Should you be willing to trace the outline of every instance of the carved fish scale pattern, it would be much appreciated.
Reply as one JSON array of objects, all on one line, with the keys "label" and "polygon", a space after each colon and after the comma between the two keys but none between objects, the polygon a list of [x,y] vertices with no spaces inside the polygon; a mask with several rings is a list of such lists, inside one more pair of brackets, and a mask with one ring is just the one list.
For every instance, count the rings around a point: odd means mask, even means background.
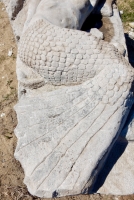
[{"label": "carved fish scale pattern", "polygon": [[26,176],[24,181],[32,194],[41,197],[52,197],[55,190],[58,196],[76,194],[84,192],[84,189],[89,187],[93,184],[96,174],[100,170],[95,170],[98,164],[100,164],[114,138],[116,138],[121,125],[123,126],[122,118],[126,115],[133,102],[130,91],[131,85],[129,82],[123,83],[120,78],[117,82],[117,74],[114,68],[111,68],[110,73],[112,78],[109,84],[109,77],[106,70],[102,72],[93,79],[77,86],[69,87],[43,94],[39,94],[21,99],[15,109],[16,109],[18,116],[18,125],[15,132],[18,138],[18,142],[15,156],[21,163],[25,171]]},{"label": "carved fish scale pattern", "polygon": [[19,51],[19,56],[22,61],[28,66],[36,70],[40,75],[44,77],[45,81],[51,84],[56,85],[64,85],[80,83],[93,77],[98,74],[101,70],[110,65],[110,67],[114,67],[120,63],[127,65],[128,64],[122,56],[114,46],[108,44],[108,43],[98,39],[89,33],[84,32],[76,30],[66,29],[55,26],[43,20],[39,20],[28,29],[23,35],[20,42]]},{"label": "carved fish scale pattern", "polygon": [[18,124],[15,133],[18,138],[18,144],[15,152],[15,156],[21,163],[25,172],[25,182],[30,192],[34,195],[48,198],[56,196],[70,195],[82,193],[86,193],[86,189],[91,187],[100,169],[99,168],[102,164],[103,160],[116,140],[122,128],[129,110],[133,102],[131,87],[134,75],[134,70],[123,57],[114,47],[103,41],[99,40],[90,34],[79,31],[64,29],[51,25],[43,20],[39,20],[26,31],[20,41],[19,54],[22,61],[28,66],[34,69],[41,75],[43,74],[45,80],[55,85],[79,83],[84,82],[78,85],[58,89],[54,91],[43,93],[39,92],[28,95],[26,93],[25,98],[21,98],[15,108],[18,118]]},{"label": "carved fish scale pattern", "polygon": [[84,190],[92,185],[99,170],[97,167],[101,163],[113,141],[118,135],[125,121],[125,120],[122,121],[127,114],[133,102],[132,94],[130,91],[133,78],[133,73],[129,68],[128,73],[123,69],[123,65],[118,65],[117,70],[114,67],[106,68],[92,79],[76,86],[63,88],[58,90],[26,97],[21,99],[15,109],[18,116],[18,125],[15,131],[18,141],[15,156],[21,163],[25,172],[25,183],[32,194],[41,197],[53,197],[55,190],[57,196],[78,194],[87,190]]}]

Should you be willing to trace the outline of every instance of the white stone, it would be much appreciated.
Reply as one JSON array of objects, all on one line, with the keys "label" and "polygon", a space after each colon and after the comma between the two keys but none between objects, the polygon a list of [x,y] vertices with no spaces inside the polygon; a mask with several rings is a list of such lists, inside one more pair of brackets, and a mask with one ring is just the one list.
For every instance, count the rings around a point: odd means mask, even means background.
[{"label": "white stone", "polygon": [[129,32],[129,37],[132,39],[134,39],[134,32]]},{"label": "white stone", "polygon": [[0,117],[1,115],[1,118],[5,117],[5,113],[1,113]]},{"label": "white stone", "polygon": [[104,39],[104,37],[103,33],[96,28],[92,28],[90,31],[91,34],[100,39]]},{"label": "white stone", "polygon": [[11,57],[13,53],[12,49],[11,48],[8,52],[8,56]]},{"label": "white stone", "polygon": [[122,10],[120,10],[120,14],[123,15],[124,11]]},{"label": "white stone", "polygon": [[132,22],[128,24],[130,25],[129,26],[134,29],[134,22]]},{"label": "white stone", "polygon": [[[27,21],[26,21],[24,29],[26,29],[28,25],[29,27],[29,22],[32,23],[34,22],[34,19],[30,22],[33,17],[33,16],[36,12],[36,15],[40,16],[40,13],[43,13],[44,18],[53,24],[64,28],[64,27],[68,28],[77,29],[81,29],[82,26],[84,22],[93,9],[97,4],[98,0],[91,0],[90,2],[87,0],[81,0],[83,1],[78,0],[74,2],[75,1],[70,0],[62,1],[57,1],[59,2],[55,4],[55,0],[51,0],[49,3],[44,0],[37,0],[35,3],[35,0],[31,0],[29,5]],[[59,15],[59,11],[62,7],[62,13],[61,11]],[[39,8],[36,10],[37,6]]]}]

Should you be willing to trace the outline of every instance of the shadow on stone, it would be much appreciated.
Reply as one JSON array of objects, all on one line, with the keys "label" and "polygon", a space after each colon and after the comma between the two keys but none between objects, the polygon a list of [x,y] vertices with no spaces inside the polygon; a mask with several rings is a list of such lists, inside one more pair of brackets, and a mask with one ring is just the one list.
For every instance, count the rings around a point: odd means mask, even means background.
[{"label": "shadow on stone", "polygon": [[104,36],[104,40],[108,42],[110,42],[113,37],[115,34],[113,24],[111,22],[109,17],[103,17],[100,11],[103,6],[104,5],[106,1],[104,0],[102,1],[104,2],[100,2],[102,3],[98,6],[99,8],[99,10],[95,11],[92,12],[87,18],[83,25],[81,30],[84,31],[89,32],[91,28],[96,28],[102,32]]},{"label": "shadow on stone", "polygon": [[108,175],[112,169],[115,164],[121,156],[125,150],[128,144],[127,140],[125,143],[116,142],[111,151],[109,155],[103,168],[99,174],[92,190],[92,193],[96,193],[99,189],[104,183]]},{"label": "shadow on stone", "polygon": [[94,11],[88,16],[81,29],[83,31],[87,31],[91,29],[92,28],[96,28],[98,29],[102,27],[103,26],[102,21],[102,16],[100,11],[101,9],[104,5],[106,1],[107,0],[103,0],[103,2],[101,2],[101,5],[96,6],[99,7],[99,10],[97,10],[97,14],[96,15],[96,10]]},{"label": "shadow on stone", "polygon": [[121,141],[124,140],[127,135],[128,131],[128,128],[130,124],[134,119],[134,105],[133,105],[128,116],[127,120],[121,133],[119,138]]},{"label": "shadow on stone", "polygon": [[102,19],[102,15],[100,14],[91,14],[86,20],[83,25],[81,30],[84,31],[88,32],[91,28],[95,28],[100,29],[103,25]]},{"label": "shadow on stone", "polygon": [[129,37],[127,33],[125,33],[126,43],[128,51],[128,56],[130,64],[134,67],[134,40]]}]

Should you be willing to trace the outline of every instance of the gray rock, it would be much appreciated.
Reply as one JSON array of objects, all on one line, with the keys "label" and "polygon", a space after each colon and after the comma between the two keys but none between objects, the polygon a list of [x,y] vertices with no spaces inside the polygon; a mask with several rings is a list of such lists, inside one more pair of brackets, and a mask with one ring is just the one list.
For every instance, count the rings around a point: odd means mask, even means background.
[{"label": "gray rock", "polygon": [[107,194],[124,195],[133,194],[134,192],[134,153],[133,155],[134,149],[134,143],[132,142],[128,143],[118,143],[114,146],[112,151],[107,161],[103,171],[101,175],[98,177],[101,183],[100,186],[103,182],[104,183],[100,189],[96,192],[103,194]]},{"label": "gray rock", "polygon": [[132,22],[128,24],[130,25],[129,26],[134,29],[134,22]]},{"label": "gray rock", "polygon": [[[107,42],[95,37],[90,33],[83,32],[79,30],[86,18],[97,5],[97,0],[91,0],[90,3],[86,0],[68,1],[59,1],[56,4],[54,0],[49,1],[41,0],[31,0],[25,2],[26,7],[24,6],[20,12],[15,12],[15,19],[12,24],[16,36],[20,37],[17,59],[17,72],[19,101],[15,107],[17,115],[18,123],[15,133],[18,139],[15,155],[16,159],[20,161],[25,173],[25,177],[24,182],[27,186],[30,193],[39,197],[53,197],[78,194],[91,192],[94,183],[107,158],[123,127],[133,102],[132,85],[134,74],[134,70],[118,50],[111,43],[117,41],[120,37],[119,43],[123,44],[124,40],[123,33],[116,31],[112,42]],[[114,16],[110,18],[116,30],[119,18],[118,10],[114,9]],[[106,1],[106,4],[111,6],[112,1]],[[22,24],[18,25],[22,18]]]},{"label": "gray rock", "polygon": [[129,31],[131,32],[129,32],[129,37],[134,40],[134,32]]}]

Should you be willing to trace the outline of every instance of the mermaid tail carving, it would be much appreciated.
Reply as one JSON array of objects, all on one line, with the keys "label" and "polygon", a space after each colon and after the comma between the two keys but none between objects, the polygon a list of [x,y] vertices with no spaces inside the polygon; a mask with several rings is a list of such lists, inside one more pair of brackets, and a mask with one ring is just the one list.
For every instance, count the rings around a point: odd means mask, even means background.
[{"label": "mermaid tail carving", "polygon": [[55,85],[75,85],[73,86],[68,86],[49,92],[26,95],[25,98],[21,98],[19,102],[15,108],[18,115],[18,125],[15,132],[18,138],[18,144],[15,154],[16,158],[20,161],[25,171],[25,181],[30,192],[34,195],[42,197],[50,197],[83,193],[87,193],[90,189],[109,152],[117,138],[121,130],[133,101],[132,91],[131,87],[133,79],[134,71],[122,55],[111,45],[103,41],[96,38],[90,34],[75,30],[64,29],[53,25],[43,20],[39,20],[29,27],[23,35],[20,42],[19,51],[19,56],[22,62],[28,67],[34,70],[44,78],[45,82]]},{"label": "mermaid tail carving", "polygon": [[44,77],[45,81],[54,85],[68,85],[81,83],[92,78],[105,68],[109,71],[109,68],[118,68],[118,64],[119,65],[125,66],[121,69],[125,72],[122,73],[127,73],[123,70],[132,70],[127,62],[118,51],[114,46],[108,44],[108,42],[105,42],[88,33],[76,30],[61,28],[53,25],[44,20],[39,20],[32,25],[31,25],[23,35],[20,42],[19,51],[19,57],[27,66],[32,68]]}]

